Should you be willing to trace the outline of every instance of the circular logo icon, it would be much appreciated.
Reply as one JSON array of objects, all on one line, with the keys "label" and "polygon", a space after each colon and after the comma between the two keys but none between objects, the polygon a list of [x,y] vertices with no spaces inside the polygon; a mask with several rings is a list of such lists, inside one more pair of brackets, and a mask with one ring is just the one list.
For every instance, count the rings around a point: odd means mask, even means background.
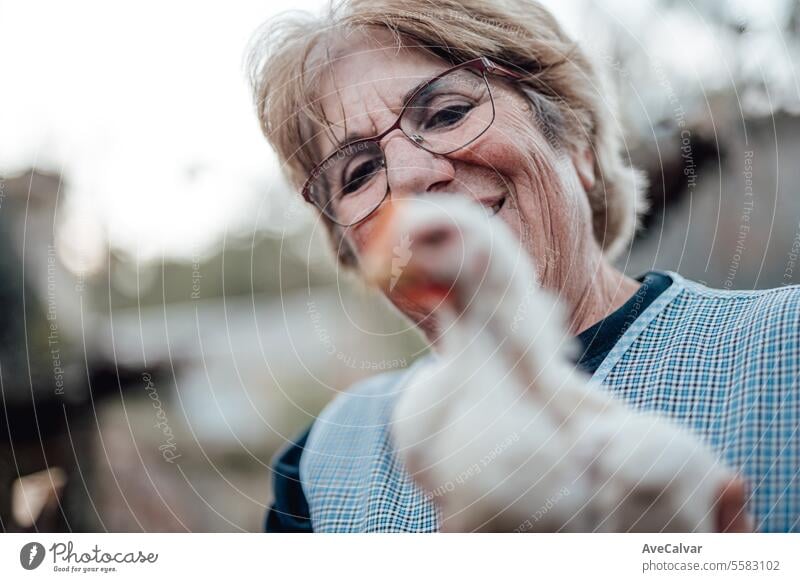
[{"label": "circular logo icon", "polygon": [[43,545],[37,542],[29,542],[23,546],[20,552],[20,562],[23,568],[27,570],[32,570],[40,566],[44,559],[45,555],[45,549]]}]

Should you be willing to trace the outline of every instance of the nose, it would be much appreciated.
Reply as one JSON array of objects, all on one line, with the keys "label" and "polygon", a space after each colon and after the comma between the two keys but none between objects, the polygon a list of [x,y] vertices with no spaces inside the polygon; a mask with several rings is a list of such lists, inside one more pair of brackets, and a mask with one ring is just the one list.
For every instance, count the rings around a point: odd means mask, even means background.
[{"label": "nose", "polygon": [[393,199],[398,200],[404,197],[414,196],[421,193],[430,192],[454,180],[454,169],[450,160],[426,151],[414,145],[399,129],[384,138],[383,147],[387,165],[388,188]]}]

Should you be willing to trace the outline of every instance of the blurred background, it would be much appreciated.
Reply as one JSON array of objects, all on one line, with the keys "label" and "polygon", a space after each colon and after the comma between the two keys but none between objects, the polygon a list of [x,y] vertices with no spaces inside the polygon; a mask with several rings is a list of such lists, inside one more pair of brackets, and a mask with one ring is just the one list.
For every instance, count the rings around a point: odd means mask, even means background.
[{"label": "blurred background", "polygon": [[[0,0],[0,529],[7,531],[259,531],[271,498],[269,460],[279,447],[311,423],[324,404],[359,378],[410,364],[426,348],[418,336],[374,295],[338,272],[313,215],[287,186],[255,120],[243,63],[250,36],[263,21],[287,9],[320,10],[323,1],[209,3]],[[554,0],[544,2],[608,73],[621,101],[619,122],[628,128],[627,155],[651,177],[651,207],[642,232],[618,265],[633,276],[654,268],[670,269],[714,287],[749,289],[800,283],[800,81],[800,3],[794,1]]]}]

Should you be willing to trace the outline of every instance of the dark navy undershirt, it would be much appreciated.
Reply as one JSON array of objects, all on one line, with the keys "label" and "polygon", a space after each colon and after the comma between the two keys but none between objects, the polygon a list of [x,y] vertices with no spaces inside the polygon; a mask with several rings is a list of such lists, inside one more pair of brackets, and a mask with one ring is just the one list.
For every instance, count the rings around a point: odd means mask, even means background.
[{"label": "dark navy undershirt", "polygon": [[[669,276],[656,272],[650,272],[636,279],[642,283],[638,291],[622,306],[607,317],[580,333],[577,337],[583,349],[576,364],[589,374],[594,373],[613,347],[637,317],[664,291],[671,285],[672,281]],[[311,427],[307,428],[299,437],[285,446],[278,454],[273,462],[273,490],[275,499],[268,512],[265,527],[267,532],[285,533],[294,532],[312,532],[308,505],[300,483],[299,474],[299,464]]]}]

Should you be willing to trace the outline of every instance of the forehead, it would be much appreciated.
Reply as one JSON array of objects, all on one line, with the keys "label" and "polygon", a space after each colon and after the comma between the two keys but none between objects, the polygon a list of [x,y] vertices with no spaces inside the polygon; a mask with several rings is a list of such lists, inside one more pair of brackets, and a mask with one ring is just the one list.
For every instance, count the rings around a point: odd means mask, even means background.
[{"label": "forehead", "polygon": [[407,41],[399,47],[397,38],[386,29],[371,28],[357,31],[345,38],[335,40],[333,45],[328,45],[328,52],[323,62],[316,98],[318,98],[329,129],[316,128],[318,144],[323,155],[331,153],[342,140],[353,135],[368,137],[378,133],[390,125],[399,113],[406,94],[421,83],[447,69],[451,65]]}]

